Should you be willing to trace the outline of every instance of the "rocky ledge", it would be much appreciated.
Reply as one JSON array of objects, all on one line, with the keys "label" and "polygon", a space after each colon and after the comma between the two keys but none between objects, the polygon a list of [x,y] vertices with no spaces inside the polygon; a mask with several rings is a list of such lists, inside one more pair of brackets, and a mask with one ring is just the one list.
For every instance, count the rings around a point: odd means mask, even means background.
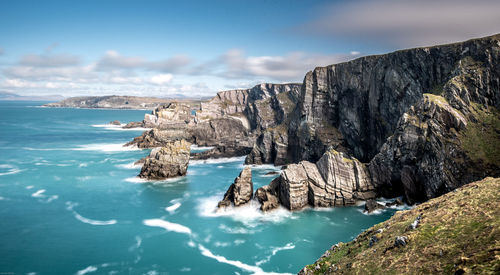
[{"label": "rocky ledge", "polygon": [[232,204],[235,206],[239,206],[248,203],[252,199],[253,195],[253,190],[252,173],[251,168],[248,166],[243,169],[239,175],[235,180],[233,184],[231,184],[224,196],[223,200],[218,203],[218,208],[224,208],[228,207]]},{"label": "rocky ledge", "polygon": [[410,210],[400,211],[388,220],[376,225],[360,234],[352,242],[335,244],[329,249],[313,264],[306,266],[299,274],[457,274],[498,274],[500,270],[498,240],[500,240],[500,209],[498,205],[500,198],[500,178],[487,178],[481,181],[468,184],[444,195],[430,200]]},{"label": "rocky ledge", "polygon": [[190,154],[190,143],[184,140],[167,143],[162,147],[154,148],[151,152],[149,156],[145,158],[143,166],[139,175],[140,178],[143,178],[156,180],[169,178],[186,175]]}]

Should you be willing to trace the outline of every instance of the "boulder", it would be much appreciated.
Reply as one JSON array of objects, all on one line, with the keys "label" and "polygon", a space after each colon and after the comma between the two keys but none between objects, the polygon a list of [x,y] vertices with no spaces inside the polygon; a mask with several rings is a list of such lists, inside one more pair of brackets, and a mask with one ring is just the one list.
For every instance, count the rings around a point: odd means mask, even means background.
[{"label": "boulder", "polygon": [[110,121],[109,124],[112,125],[116,125],[120,126],[121,125],[120,121],[116,120],[112,121]]},{"label": "boulder", "polygon": [[153,179],[155,180],[176,177],[185,175],[187,171],[190,154],[190,143],[184,140],[167,143],[164,147],[158,147],[153,149],[150,154],[145,160],[139,176],[141,178]]},{"label": "boulder", "polygon": [[370,213],[376,210],[380,209],[384,209],[385,207],[384,205],[377,202],[373,199],[369,199],[368,201],[367,199],[365,206],[364,211],[368,213]]},{"label": "boulder", "polygon": [[224,196],[223,200],[218,203],[218,208],[224,208],[234,204],[234,206],[240,206],[249,202],[252,198],[253,194],[253,190],[252,173],[251,168],[248,166],[243,169],[239,175],[230,186],[226,192]]}]

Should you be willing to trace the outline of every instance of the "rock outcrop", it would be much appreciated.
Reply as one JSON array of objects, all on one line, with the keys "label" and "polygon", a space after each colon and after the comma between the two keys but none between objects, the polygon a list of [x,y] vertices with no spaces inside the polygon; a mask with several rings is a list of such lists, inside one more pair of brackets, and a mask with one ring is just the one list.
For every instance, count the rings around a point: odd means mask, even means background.
[{"label": "rock outcrop", "polygon": [[284,169],[279,177],[272,181],[270,185],[259,189],[256,195],[262,205],[267,204],[261,208],[267,210],[273,209],[268,205],[274,205],[274,197],[276,197],[279,203],[290,210],[299,210],[309,205],[315,207],[326,207],[352,205],[358,200],[363,200],[374,198],[376,194],[374,186],[371,183],[368,171],[364,164],[332,149],[325,153],[321,159],[315,164],[308,161],[303,161],[297,164],[290,164]]},{"label": "rock outcrop", "polygon": [[136,137],[131,141],[125,144],[124,146],[130,146],[134,145],[140,148],[152,148],[165,146],[169,143],[173,141],[180,140],[184,140],[191,141],[192,137],[189,132],[185,129],[178,129],[174,128],[165,130],[161,130],[157,128],[144,132],[141,136]]},{"label": "rock outcrop", "polygon": [[187,171],[190,154],[190,143],[184,140],[171,142],[162,147],[158,147],[153,149],[148,157],[145,158],[143,166],[139,175],[140,178],[144,178],[156,180],[180,176],[184,176]]},{"label": "rock outcrop", "polygon": [[247,203],[252,199],[253,194],[253,190],[252,173],[251,168],[248,166],[243,169],[239,175],[235,180],[233,184],[231,184],[224,196],[223,200],[218,203],[218,208],[224,208],[228,207],[232,204],[237,207]]}]

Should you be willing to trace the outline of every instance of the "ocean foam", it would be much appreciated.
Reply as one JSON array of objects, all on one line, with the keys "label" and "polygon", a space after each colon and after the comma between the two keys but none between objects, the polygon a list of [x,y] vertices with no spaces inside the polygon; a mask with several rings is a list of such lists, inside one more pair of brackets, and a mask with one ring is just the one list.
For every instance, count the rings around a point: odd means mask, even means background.
[{"label": "ocean foam", "polygon": [[229,207],[225,209],[217,209],[217,205],[222,196],[213,196],[211,197],[203,198],[199,200],[198,211],[200,216],[209,217],[227,217],[240,222],[249,227],[255,227],[260,224],[269,222],[276,223],[280,223],[292,217],[293,213],[281,207],[267,213],[260,212],[260,204],[257,200],[252,200],[245,205],[237,207]]},{"label": "ocean foam", "polygon": [[147,180],[142,178],[136,177],[132,177],[124,179],[124,181],[132,183],[145,183],[149,181]]},{"label": "ocean foam", "polygon": [[47,190],[44,189],[42,189],[37,191],[30,196],[34,197],[38,197],[37,198],[41,197],[45,197],[46,196],[42,194]]},{"label": "ocean foam", "polygon": [[120,164],[115,165],[115,167],[125,169],[137,169],[142,167],[142,165],[140,164],[135,164],[135,162],[130,162],[132,163]]},{"label": "ocean foam", "polygon": [[212,146],[199,146],[194,144],[190,146],[190,149],[193,151],[198,151],[209,150],[215,148]]},{"label": "ocean foam", "polygon": [[130,252],[131,252],[137,249],[141,246],[142,242],[142,238],[139,236],[135,236],[135,238],[136,242],[127,250]]},{"label": "ocean foam", "polygon": [[105,144],[101,143],[103,144],[94,144],[80,145],[76,148],[72,148],[71,150],[82,151],[92,151],[111,152],[133,151],[142,150],[136,146],[123,146],[125,145],[121,143],[113,144]]},{"label": "ocean foam", "polygon": [[5,172],[1,172],[0,175],[1,176],[7,175],[16,174],[23,171],[12,165],[5,164],[1,164],[0,167],[0,169],[5,170],[6,170]]},{"label": "ocean foam", "polygon": [[241,156],[239,157],[221,158],[217,158],[202,160],[191,160],[189,161],[189,165],[193,165],[212,164],[225,163],[240,162],[245,160],[246,156]]},{"label": "ocean foam", "polygon": [[120,131],[148,131],[152,129],[150,128],[137,127],[135,128],[122,128],[127,125],[125,124],[116,125],[108,124],[95,124],[90,126],[97,128],[103,128],[107,130]]},{"label": "ocean foam", "polygon": [[282,273],[271,273],[263,271],[260,267],[256,266],[249,265],[241,262],[242,261],[230,260],[228,259],[223,256],[215,255],[209,250],[203,246],[199,244],[198,248],[203,256],[217,260],[218,262],[228,264],[239,268],[245,271],[250,272],[253,274],[265,275],[269,274],[284,274]]},{"label": "ocean foam", "polygon": [[94,266],[89,266],[82,270],[80,270],[75,274],[79,275],[83,275],[89,273],[94,272],[98,270],[98,268]]},{"label": "ocean foam", "polygon": [[181,203],[179,202],[178,202],[174,203],[174,204],[170,206],[165,208],[165,210],[171,214],[174,214],[176,209],[178,209],[181,205]]},{"label": "ocean foam", "polygon": [[256,265],[259,266],[270,261],[271,257],[276,255],[279,251],[286,250],[290,250],[295,248],[295,245],[292,243],[287,243],[285,246],[281,247],[272,247],[271,254],[267,256],[267,257],[260,261],[256,262]]},{"label": "ocean foam", "polygon": [[155,227],[160,227],[166,229],[164,230],[185,234],[190,235],[192,234],[191,229],[182,225],[174,223],[159,219],[146,219],[148,220],[143,220],[143,224],[148,226]]},{"label": "ocean foam", "polygon": [[84,217],[79,214],[75,211],[73,211],[73,213],[75,217],[76,218],[82,222],[85,223],[93,225],[100,225],[98,226],[105,225],[112,225],[117,223],[117,221],[113,219],[112,220],[102,221],[90,219]]}]

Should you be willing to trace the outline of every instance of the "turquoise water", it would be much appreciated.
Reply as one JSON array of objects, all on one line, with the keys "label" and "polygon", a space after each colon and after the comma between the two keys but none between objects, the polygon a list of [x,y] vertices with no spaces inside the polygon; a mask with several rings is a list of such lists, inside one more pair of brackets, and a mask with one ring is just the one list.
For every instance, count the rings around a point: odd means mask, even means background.
[{"label": "turquoise water", "polygon": [[[217,203],[243,167],[243,158],[190,163],[187,177],[161,182],[143,182],[135,178],[141,168],[133,166],[134,161],[146,155],[149,151],[123,148],[122,144],[139,135],[140,131],[127,131],[105,126],[108,121],[119,119],[122,123],[141,120],[146,111],[124,110],[59,109],[35,107],[41,102],[0,102],[0,272],[51,274],[246,274],[270,272],[285,273],[296,273],[305,265],[311,263],[334,243],[351,240],[364,229],[389,218],[396,210],[390,209],[374,215],[363,215],[360,207],[340,208],[328,211],[308,210],[292,213],[282,209],[266,215],[259,213],[256,203],[223,213],[213,212]],[[269,183],[272,178],[264,175],[278,168],[264,165],[252,168],[255,188]]]}]

